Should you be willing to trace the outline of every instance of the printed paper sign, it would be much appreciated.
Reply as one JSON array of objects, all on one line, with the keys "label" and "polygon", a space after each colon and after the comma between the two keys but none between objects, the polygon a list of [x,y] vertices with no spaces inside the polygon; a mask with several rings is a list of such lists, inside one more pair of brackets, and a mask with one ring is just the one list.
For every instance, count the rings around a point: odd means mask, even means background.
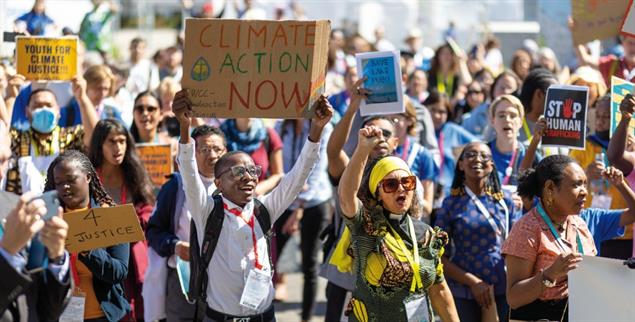
[{"label": "printed paper sign", "polygon": [[545,104],[544,116],[547,122],[547,129],[545,134],[542,139],[542,145],[564,147],[574,149],[584,149],[586,138],[586,119],[588,96],[588,87],[584,86],[562,85],[553,85],[548,88]]},{"label": "printed paper sign", "polygon": [[64,81],[68,81],[77,75],[77,37],[52,38],[44,37],[23,37],[21,36],[16,38],[17,64],[17,72],[30,80]]},{"label": "printed paper sign", "polygon": [[68,235],[66,241],[66,247],[69,252],[80,252],[93,249],[106,247],[124,243],[129,243],[144,240],[144,234],[135,210],[131,204],[121,205],[121,206],[101,208],[93,208],[86,210],[65,213],[63,217],[69,226]]},{"label": "printed paper sign", "polygon": [[378,115],[399,114],[405,112],[405,106],[403,103],[403,93],[401,87],[401,73],[399,65],[399,53],[394,51],[376,52],[356,54],[357,66],[358,73],[360,78],[367,77],[368,79],[364,82],[363,87],[371,92],[367,99],[362,102],[360,110],[362,116],[373,115]]},{"label": "printed paper sign", "polygon": [[632,9],[635,7],[635,3],[631,0],[630,1],[627,9],[628,11],[624,19],[621,30],[621,33],[628,36],[635,37],[635,10]]},{"label": "printed paper sign", "polygon": [[633,321],[635,314],[635,269],[631,269],[620,260],[590,256],[584,256],[577,269],[572,270],[568,274],[569,298],[569,321]]},{"label": "printed paper sign", "polygon": [[624,0],[571,0],[572,11],[572,15],[575,22],[575,27],[573,31],[573,38],[574,44],[583,44],[597,39],[601,40],[613,37],[618,35],[628,7],[629,2]]},{"label": "printed paper sign", "polygon": [[167,176],[171,175],[173,171],[173,164],[171,150],[171,146],[168,144],[137,144],[136,147],[140,158],[151,179],[155,186],[161,186],[168,180]]},{"label": "printed paper sign", "polygon": [[280,21],[213,19],[186,19],[185,46],[182,84],[188,91],[195,115],[202,117],[222,117],[226,118],[247,117],[272,118],[310,118],[314,112],[310,108],[324,91],[330,24],[328,20],[310,21]]},{"label": "printed paper sign", "polygon": [[[633,94],[635,88],[635,84],[632,83],[617,77],[612,76],[611,81],[611,122],[610,133],[611,138],[622,118],[622,115],[619,109],[619,107],[623,99],[626,94]],[[629,125],[630,133],[635,133],[635,119],[631,119]]]}]

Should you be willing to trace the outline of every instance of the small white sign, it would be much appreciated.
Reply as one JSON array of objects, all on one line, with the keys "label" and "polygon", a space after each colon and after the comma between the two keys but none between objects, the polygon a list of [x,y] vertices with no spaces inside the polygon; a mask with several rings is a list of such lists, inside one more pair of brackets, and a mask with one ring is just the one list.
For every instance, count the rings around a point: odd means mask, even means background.
[{"label": "small white sign", "polygon": [[368,77],[362,86],[371,92],[366,100],[362,101],[360,111],[362,116],[400,114],[405,112],[405,106],[403,102],[403,93],[401,85],[400,56],[399,51],[388,51],[384,52],[373,52],[356,54],[357,68],[359,78]]}]

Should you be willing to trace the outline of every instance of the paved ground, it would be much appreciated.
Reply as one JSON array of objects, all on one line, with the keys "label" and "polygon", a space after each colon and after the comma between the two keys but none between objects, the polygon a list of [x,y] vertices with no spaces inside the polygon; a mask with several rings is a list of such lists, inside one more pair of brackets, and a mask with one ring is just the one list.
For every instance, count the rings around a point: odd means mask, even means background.
[{"label": "paved ground", "polygon": [[[301,322],[302,289],[304,281],[303,276],[300,272],[300,262],[299,239],[297,235],[293,237],[289,241],[280,257],[280,262],[284,264],[279,267],[279,271],[287,272],[287,282],[288,300],[284,302],[276,303],[276,317],[278,322]],[[325,295],[326,280],[318,276],[318,288],[316,301],[315,314],[311,321],[316,322],[324,321],[325,305],[326,300]],[[321,253],[318,259],[322,259]]]},{"label": "paved ground", "polygon": [[[282,303],[276,303],[276,317],[278,322],[297,322],[301,321],[300,313],[301,313],[303,279],[302,273],[292,273],[287,276],[288,289],[289,297],[287,301]],[[325,294],[326,280],[322,278],[319,278],[316,309],[315,310],[315,314],[312,320],[313,322],[324,321],[325,303]]]}]

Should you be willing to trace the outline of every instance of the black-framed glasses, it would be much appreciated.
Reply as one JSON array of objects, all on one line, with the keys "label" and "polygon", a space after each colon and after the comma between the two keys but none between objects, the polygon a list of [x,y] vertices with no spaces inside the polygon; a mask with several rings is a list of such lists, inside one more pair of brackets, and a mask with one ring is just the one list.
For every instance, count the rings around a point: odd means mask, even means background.
[{"label": "black-framed glasses", "polygon": [[158,110],[159,108],[159,107],[152,105],[146,105],[140,104],[134,106],[134,111],[137,112],[142,113],[145,111],[152,113]]},{"label": "black-framed glasses", "polygon": [[247,173],[253,178],[259,178],[262,172],[262,167],[258,165],[251,165],[245,166],[241,165],[233,166],[217,175],[216,177],[219,178],[224,174],[230,172],[234,178],[238,179],[242,179]]},{"label": "black-framed glasses", "polygon": [[416,176],[405,176],[407,177],[395,178],[390,178],[384,179],[379,183],[385,193],[393,193],[398,190],[400,185],[404,188],[405,191],[413,191],[416,187],[416,180],[417,180]]},{"label": "black-framed glasses", "polygon": [[480,157],[481,160],[486,162],[492,160],[492,155],[488,153],[484,152],[470,151],[464,153],[463,158],[464,158],[471,161],[476,160],[477,157]]}]

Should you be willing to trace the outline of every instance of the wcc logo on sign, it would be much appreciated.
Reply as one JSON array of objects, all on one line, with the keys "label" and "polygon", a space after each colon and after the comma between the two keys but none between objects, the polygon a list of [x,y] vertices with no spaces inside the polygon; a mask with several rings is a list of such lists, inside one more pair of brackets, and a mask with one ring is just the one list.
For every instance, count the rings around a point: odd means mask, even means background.
[{"label": "wcc logo on sign", "polygon": [[588,87],[583,86],[561,85],[553,85],[548,88],[545,104],[544,116],[547,122],[547,130],[542,139],[542,144],[546,146],[553,146],[564,147],[574,149],[584,149],[586,137],[586,125],[588,94]]}]

